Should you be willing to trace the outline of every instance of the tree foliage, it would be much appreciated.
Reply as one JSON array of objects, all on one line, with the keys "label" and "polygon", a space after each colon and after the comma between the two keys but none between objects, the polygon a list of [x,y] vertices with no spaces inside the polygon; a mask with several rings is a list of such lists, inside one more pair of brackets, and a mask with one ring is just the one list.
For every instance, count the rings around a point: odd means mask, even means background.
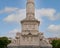
[{"label": "tree foliage", "polygon": [[6,48],[9,43],[11,43],[11,41],[6,37],[0,37],[0,48]]},{"label": "tree foliage", "polygon": [[53,40],[51,44],[52,44],[53,48],[60,48],[60,40]]}]

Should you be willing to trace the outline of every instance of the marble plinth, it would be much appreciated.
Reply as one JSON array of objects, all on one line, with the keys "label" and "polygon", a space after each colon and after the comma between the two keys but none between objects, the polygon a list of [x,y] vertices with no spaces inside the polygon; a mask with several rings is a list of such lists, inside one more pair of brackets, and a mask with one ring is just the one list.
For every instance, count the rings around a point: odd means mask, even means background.
[{"label": "marble plinth", "polygon": [[36,46],[8,46],[8,48],[51,48],[53,47],[44,46],[46,47]]}]

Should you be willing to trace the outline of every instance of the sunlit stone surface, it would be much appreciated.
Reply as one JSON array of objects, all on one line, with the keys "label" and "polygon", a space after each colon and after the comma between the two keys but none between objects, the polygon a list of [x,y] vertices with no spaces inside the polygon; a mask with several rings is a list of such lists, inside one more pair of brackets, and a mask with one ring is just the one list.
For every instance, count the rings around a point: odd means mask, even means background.
[{"label": "sunlit stone surface", "polygon": [[39,30],[40,21],[38,21],[35,17],[35,13],[34,0],[27,0],[26,13],[26,18],[25,19],[21,21],[22,26],[22,30],[21,33],[17,32],[16,35],[15,39],[13,40],[12,40],[11,44],[8,45],[8,48],[52,48],[51,44],[49,42],[45,37],[44,39],[43,33],[39,32],[38,28]]}]

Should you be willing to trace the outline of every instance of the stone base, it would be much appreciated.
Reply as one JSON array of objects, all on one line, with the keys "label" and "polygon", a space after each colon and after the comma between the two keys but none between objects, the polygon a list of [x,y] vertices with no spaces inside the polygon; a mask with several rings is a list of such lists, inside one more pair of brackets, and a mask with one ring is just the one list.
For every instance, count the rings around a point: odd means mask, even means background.
[{"label": "stone base", "polygon": [[47,47],[35,46],[8,46],[8,48],[51,48],[53,47],[49,47],[45,46]]}]

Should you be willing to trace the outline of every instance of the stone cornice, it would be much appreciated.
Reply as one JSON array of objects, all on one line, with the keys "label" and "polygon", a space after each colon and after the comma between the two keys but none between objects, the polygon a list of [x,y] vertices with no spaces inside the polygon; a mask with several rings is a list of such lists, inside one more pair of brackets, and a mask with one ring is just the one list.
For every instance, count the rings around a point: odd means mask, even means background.
[{"label": "stone cornice", "polygon": [[21,21],[21,23],[28,22],[36,22],[40,24],[40,21],[33,19],[35,20],[31,20],[25,19]]}]

